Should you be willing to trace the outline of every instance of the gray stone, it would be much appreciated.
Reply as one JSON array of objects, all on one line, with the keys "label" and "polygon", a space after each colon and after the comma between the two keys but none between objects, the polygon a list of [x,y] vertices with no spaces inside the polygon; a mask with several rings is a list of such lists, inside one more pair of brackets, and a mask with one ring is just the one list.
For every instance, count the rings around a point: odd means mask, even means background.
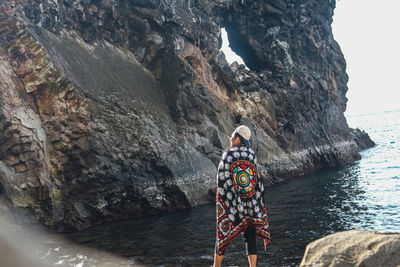
[{"label": "gray stone", "polygon": [[396,267],[400,265],[400,234],[380,233],[356,230],[352,230],[345,232],[341,232],[329,235],[313,242],[308,245],[301,263],[299,267],[304,267],[308,266],[317,267],[329,266],[336,267],[373,267],[377,266]]}]

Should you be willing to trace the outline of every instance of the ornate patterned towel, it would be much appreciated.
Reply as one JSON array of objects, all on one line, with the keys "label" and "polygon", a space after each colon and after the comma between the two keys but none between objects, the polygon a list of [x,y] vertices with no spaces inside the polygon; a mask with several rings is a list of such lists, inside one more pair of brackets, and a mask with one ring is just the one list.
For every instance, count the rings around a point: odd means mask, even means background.
[{"label": "ornate patterned towel", "polygon": [[220,162],[218,166],[217,179],[216,210],[217,254],[222,256],[222,253],[236,237],[238,237],[250,224],[256,228],[257,236],[264,239],[264,248],[266,248],[271,241],[267,214],[263,196],[264,190],[263,180],[259,177],[256,166],[257,162],[256,155],[252,149],[242,145],[230,147],[224,151]]}]

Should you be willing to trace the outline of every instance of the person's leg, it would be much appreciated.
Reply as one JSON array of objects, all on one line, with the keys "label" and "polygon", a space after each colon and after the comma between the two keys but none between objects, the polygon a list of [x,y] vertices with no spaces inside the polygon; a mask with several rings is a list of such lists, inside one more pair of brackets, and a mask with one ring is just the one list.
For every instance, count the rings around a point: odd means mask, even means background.
[{"label": "person's leg", "polygon": [[214,256],[214,263],[213,267],[220,267],[222,262],[223,256],[224,255],[219,255],[215,253]]},{"label": "person's leg", "polygon": [[248,226],[244,233],[244,237],[246,244],[246,250],[250,267],[254,267],[256,266],[257,258],[257,252],[256,239],[256,235],[254,227],[250,226]]},{"label": "person's leg", "polygon": [[257,254],[253,255],[248,255],[249,266],[252,267],[256,267],[257,259]]},{"label": "person's leg", "polygon": [[222,262],[224,252],[223,250],[222,255],[218,255],[217,252],[217,243],[216,241],[215,248],[214,259],[214,263],[213,267],[220,267]]}]

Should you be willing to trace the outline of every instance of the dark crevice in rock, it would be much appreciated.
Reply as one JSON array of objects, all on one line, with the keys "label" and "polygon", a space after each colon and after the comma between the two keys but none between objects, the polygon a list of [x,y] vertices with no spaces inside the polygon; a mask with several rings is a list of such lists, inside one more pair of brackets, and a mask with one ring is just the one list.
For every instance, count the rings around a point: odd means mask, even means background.
[{"label": "dark crevice in rock", "polygon": [[168,211],[183,210],[190,208],[190,204],[186,197],[186,195],[182,192],[178,186],[174,185],[163,185],[164,193],[167,197],[163,204],[167,209]]},{"label": "dark crevice in rock", "polygon": [[0,182],[0,195],[4,195],[5,192],[4,187]]}]

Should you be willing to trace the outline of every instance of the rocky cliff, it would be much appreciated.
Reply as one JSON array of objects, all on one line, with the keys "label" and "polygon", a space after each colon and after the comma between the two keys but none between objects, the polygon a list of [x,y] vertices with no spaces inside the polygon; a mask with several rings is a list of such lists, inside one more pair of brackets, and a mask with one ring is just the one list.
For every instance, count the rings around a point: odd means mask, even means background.
[{"label": "rocky cliff", "polygon": [[[38,221],[61,231],[80,229],[102,222],[188,208],[214,200],[216,165],[223,149],[228,146],[230,133],[239,123],[251,126],[253,146],[258,156],[259,172],[267,185],[319,169],[348,163],[360,158],[359,151],[374,144],[366,133],[349,128],[343,114],[346,108],[347,75],[345,61],[339,46],[332,37],[331,24],[335,1],[304,0],[85,0],[3,0],[0,6],[0,195],[4,207],[25,222]],[[243,57],[248,69],[238,64],[228,64],[220,48],[222,27],[226,28],[233,50]]]}]

